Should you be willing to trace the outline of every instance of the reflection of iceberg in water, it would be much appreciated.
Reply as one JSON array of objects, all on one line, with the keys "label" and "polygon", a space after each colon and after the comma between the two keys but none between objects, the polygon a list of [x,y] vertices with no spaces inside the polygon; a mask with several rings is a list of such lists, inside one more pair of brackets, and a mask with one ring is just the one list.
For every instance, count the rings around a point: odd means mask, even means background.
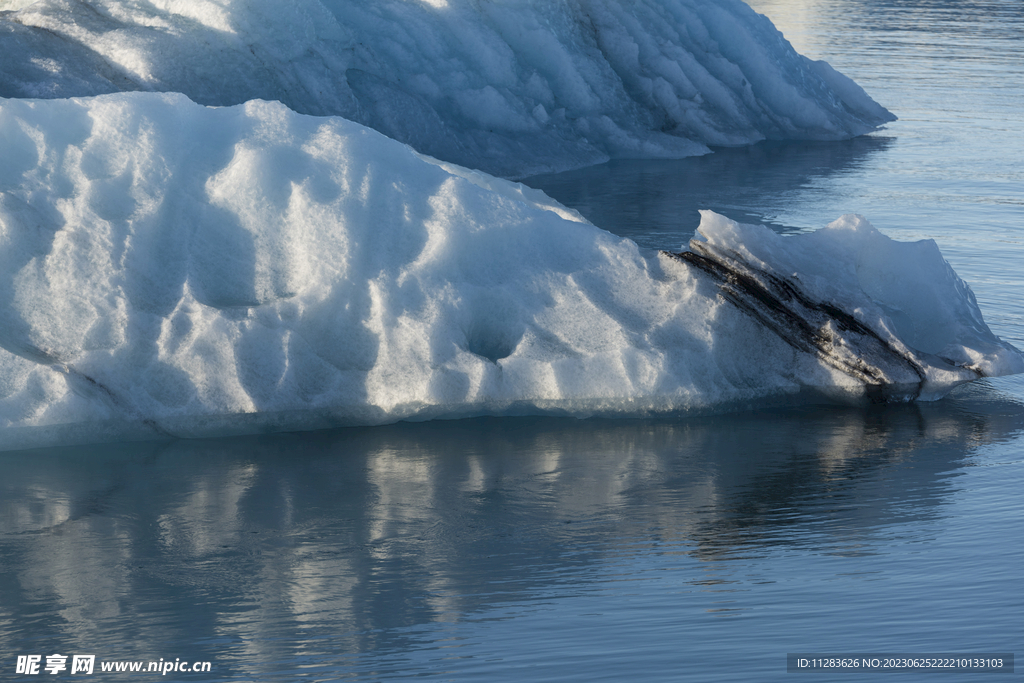
[{"label": "reflection of iceberg in water", "polygon": [[[744,581],[729,569],[730,558],[757,556],[786,545],[834,554],[869,553],[888,527],[934,515],[951,490],[948,475],[980,449],[1022,433],[1023,407],[984,389],[935,403],[862,410],[804,410],[675,421],[482,420],[412,424],[325,433],[5,454],[0,549],[1,613],[7,642],[13,647],[42,634],[58,633],[65,648],[149,651],[156,645],[210,657],[239,675],[293,669],[296,661],[333,670],[354,664],[358,652],[406,647],[416,625],[486,617],[489,609],[557,591],[562,570],[569,569],[584,591],[588,574],[579,567],[605,565],[655,546],[674,555],[680,579],[697,586]],[[744,609],[743,594],[733,594],[733,608]],[[352,660],[338,662],[338,652],[352,653]]]},{"label": "reflection of iceberg in water", "polygon": [[896,243],[853,216],[817,233],[786,238],[706,212],[693,248],[702,260],[649,252],[593,226],[537,190],[427,158],[354,122],[297,115],[279,104],[259,102],[228,108],[203,108],[178,95],[127,93],[80,100],[4,101],[0,114],[5,169],[0,170],[0,422],[6,449],[28,444],[162,436],[202,436],[439,418],[532,413],[627,416],[716,410],[761,400],[804,401],[808,393],[834,400],[937,398],[960,382],[1024,370],[1022,356],[989,332],[970,290],[950,269],[932,242]]},{"label": "reflection of iceberg in water", "polygon": [[[809,184],[830,177],[854,172],[874,155],[884,152],[893,143],[890,137],[864,136],[835,142],[765,142],[741,148],[717,148],[713,154],[678,160],[622,159],[578,170],[524,178],[523,182],[576,209],[593,223],[618,235],[635,240],[643,247],[659,249],[676,248],[691,238],[701,210],[709,209],[742,223],[763,223],[784,208],[787,196]],[[785,233],[787,226],[768,223],[774,229]]]}]

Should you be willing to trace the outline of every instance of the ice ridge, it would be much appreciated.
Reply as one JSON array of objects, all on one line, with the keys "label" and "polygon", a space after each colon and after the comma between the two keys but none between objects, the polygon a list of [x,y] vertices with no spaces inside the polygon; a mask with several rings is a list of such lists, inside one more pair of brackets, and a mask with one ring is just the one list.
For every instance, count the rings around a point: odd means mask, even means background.
[{"label": "ice ridge", "polygon": [[273,101],[210,109],[177,94],[123,93],[71,100],[0,100],[0,330],[0,444],[7,448],[44,443],[166,435],[193,436],[491,414],[643,415],[712,410],[745,402],[823,396],[844,401],[933,399],[965,380],[1024,371],[1021,353],[991,334],[969,289],[948,266],[932,241],[899,244],[858,218],[850,215],[815,233],[786,237],[705,211],[696,239],[682,256],[640,250],[635,243],[600,230],[536,190],[425,156],[360,124],[338,118],[302,116]]},{"label": "ice ridge", "polygon": [[434,157],[510,178],[589,165],[613,158],[675,158],[706,153],[709,145],[745,145],[764,139],[842,139],[865,133],[894,118],[854,83],[825,63],[800,56],[767,19],[739,0],[373,0],[207,0],[138,2],[134,0],[4,0],[0,11],[0,96],[15,98],[56,98],[138,90],[179,92],[204,105],[236,105],[252,99],[277,100],[303,114],[341,116],[373,128]]}]

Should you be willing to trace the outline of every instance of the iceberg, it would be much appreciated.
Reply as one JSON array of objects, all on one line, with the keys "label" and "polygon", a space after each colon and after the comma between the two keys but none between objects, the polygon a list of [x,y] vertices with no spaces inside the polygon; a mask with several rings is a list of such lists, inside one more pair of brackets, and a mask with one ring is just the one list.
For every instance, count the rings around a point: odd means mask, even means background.
[{"label": "iceberg", "polygon": [[373,0],[188,0],[37,0],[0,0],[0,98],[62,98],[128,91],[181,92],[200,104],[226,106],[257,99],[280,101],[301,114],[340,116],[368,126],[434,157],[510,178],[592,165],[613,158],[677,158],[708,153],[708,145],[739,146],[767,139],[844,139],[868,132],[896,118],[828,64],[798,55],[771,22],[738,0]]},{"label": "iceberg", "polygon": [[429,157],[354,121],[297,114],[278,102],[254,101],[231,107],[204,107],[177,93],[118,93],[81,99],[0,100],[0,345],[0,443],[4,449],[44,443],[161,436],[203,436],[480,415],[534,414],[636,416],[712,411],[769,400],[901,401],[934,399],[972,379],[1024,371],[1024,357],[988,329],[970,290],[944,261],[934,242],[898,243],[884,236],[862,218],[848,215],[815,233],[785,237],[706,212],[688,251],[655,252],[599,229],[537,190]]}]

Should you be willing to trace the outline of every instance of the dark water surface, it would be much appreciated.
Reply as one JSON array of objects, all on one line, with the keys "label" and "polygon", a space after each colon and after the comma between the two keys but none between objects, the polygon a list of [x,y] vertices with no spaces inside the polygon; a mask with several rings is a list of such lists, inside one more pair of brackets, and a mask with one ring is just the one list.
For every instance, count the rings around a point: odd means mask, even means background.
[{"label": "dark water surface", "polygon": [[644,680],[765,680],[782,677],[789,651],[1013,651],[1020,641],[1024,523],[1019,512],[1024,404],[982,385],[939,403],[871,409],[806,409],[673,421],[589,421],[519,418],[437,422],[312,434],[4,453],[0,639],[15,653],[100,653],[104,658],[210,660],[215,674],[180,678],[212,680],[374,679],[429,674],[443,680],[622,680],[636,670]]},{"label": "dark water surface", "polygon": [[[786,652],[1024,652],[1024,379],[977,382],[939,403],[859,409],[810,407],[678,420],[483,419],[263,437],[0,452],[0,680],[60,679],[68,675],[15,676],[17,655],[95,654],[99,660],[209,660],[213,671],[201,674],[93,674],[92,680],[271,681],[313,680],[668,681],[876,680],[878,676],[786,674]],[[677,162],[617,162],[582,171],[529,180],[606,228],[653,248],[677,248],[692,236],[700,207],[788,232],[818,227],[847,212],[859,212],[896,239],[932,238],[973,288],[995,333],[1024,346],[1024,164],[1024,5],[1017,0],[958,2],[931,0],[762,0],[756,3],[806,55],[828,60],[901,117],[882,132],[839,144],[768,144]],[[974,680],[961,674],[896,674],[894,680]]]}]

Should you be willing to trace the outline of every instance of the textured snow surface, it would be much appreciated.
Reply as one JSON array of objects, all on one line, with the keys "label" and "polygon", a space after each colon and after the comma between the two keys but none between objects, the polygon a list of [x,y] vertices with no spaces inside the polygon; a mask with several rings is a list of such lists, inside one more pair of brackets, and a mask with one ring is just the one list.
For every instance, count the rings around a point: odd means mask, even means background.
[{"label": "textured snow surface", "polygon": [[708,145],[743,145],[763,139],[841,139],[867,132],[894,117],[829,65],[799,56],[768,20],[736,0],[195,0],[0,0],[0,43],[0,97],[58,98],[137,90],[181,92],[203,105],[234,105],[253,99],[279,100],[300,113],[342,116],[369,126],[432,156],[500,175],[520,176],[599,163],[611,157],[679,157],[705,153]]},{"label": "textured snow surface", "polygon": [[[76,100],[0,100],[0,385],[0,442],[9,447],[44,441],[93,440],[108,435],[197,435],[483,414],[533,413],[634,415],[706,409],[811,391],[849,400],[932,398],[969,379],[1024,370],[1020,354],[988,332],[970,290],[953,273],[932,242],[895,243],[857,217],[845,217],[819,233],[783,238],[762,227],[741,225],[706,212],[690,257],[651,252],[597,228],[536,190],[430,159],[362,125],[338,118],[297,115],[279,103],[256,101],[228,108],[203,108],[179,94],[124,93]],[[817,330],[807,343],[786,339],[778,326]],[[825,322],[815,301],[843,309],[848,317]],[[845,365],[851,352],[874,373],[868,381]],[[732,284],[718,276],[732,267]]]}]

